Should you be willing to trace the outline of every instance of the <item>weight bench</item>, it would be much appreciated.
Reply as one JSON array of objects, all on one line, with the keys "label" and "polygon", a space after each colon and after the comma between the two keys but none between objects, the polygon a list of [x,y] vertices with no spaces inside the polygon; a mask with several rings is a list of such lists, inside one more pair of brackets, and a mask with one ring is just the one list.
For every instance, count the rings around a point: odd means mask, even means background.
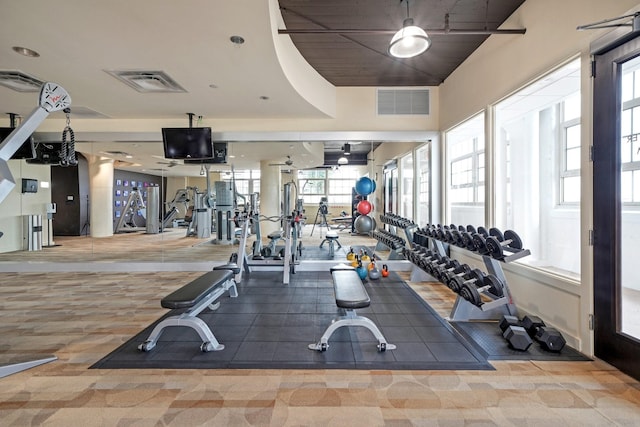
[{"label": "weight bench", "polygon": [[342,246],[339,241],[339,237],[336,231],[328,231],[326,234],[325,238],[321,243],[319,247],[322,248],[325,242],[327,242],[329,246],[329,255],[332,259],[334,256],[334,244],[338,244],[338,248],[342,248]]},{"label": "weight bench", "polygon": [[345,310],[345,315],[334,319],[325,331],[319,342],[309,345],[309,350],[326,351],[329,346],[328,342],[332,334],[341,327],[352,326],[361,326],[370,330],[378,341],[377,347],[380,352],[396,349],[395,345],[388,343],[375,323],[370,319],[356,314],[354,309],[364,308],[370,306],[370,299],[362,282],[358,274],[353,267],[343,264],[330,268],[333,280],[336,304],[340,308]]},{"label": "weight bench", "polygon": [[221,303],[215,301],[228,290],[230,297],[234,298],[238,296],[234,275],[239,273],[240,269],[236,264],[231,263],[215,267],[213,271],[208,272],[167,296],[161,300],[161,307],[171,309],[189,309],[184,313],[166,318],[157,324],[146,341],[138,346],[138,350],[146,352],[153,349],[165,328],[173,326],[185,326],[194,329],[203,341],[199,349],[204,352],[224,350],[224,345],[219,343],[207,324],[196,316],[207,307],[215,311]]}]

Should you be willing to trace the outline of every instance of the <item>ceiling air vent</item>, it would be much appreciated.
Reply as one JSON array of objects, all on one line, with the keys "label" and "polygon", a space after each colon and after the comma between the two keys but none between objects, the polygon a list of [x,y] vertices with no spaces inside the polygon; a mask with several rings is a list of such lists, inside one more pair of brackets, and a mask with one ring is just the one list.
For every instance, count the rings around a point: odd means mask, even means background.
[{"label": "ceiling air vent", "polygon": [[20,71],[0,71],[0,85],[1,85],[19,92],[39,92],[44,82],[34,77]]},{"label": "ceiling air vent", "polygon": [[131,70],[127,71],[117,70],[104,70],[109,74],[123,82],[137,91],[143,93],[159,93],[186,92],[186,90],[182,87],[163,71],[141,71]]},{"label": "ceiling air vent", "polygon": [[378,115],[429,115],[429,108],[430,104],[429,95],[429,89],[377,89],[377,105]]}]

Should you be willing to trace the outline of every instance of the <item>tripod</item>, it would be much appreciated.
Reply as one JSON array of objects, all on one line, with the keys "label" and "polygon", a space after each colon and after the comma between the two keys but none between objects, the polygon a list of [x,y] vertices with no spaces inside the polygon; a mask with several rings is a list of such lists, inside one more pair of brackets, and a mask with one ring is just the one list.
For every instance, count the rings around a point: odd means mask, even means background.
[{"label": "tripod", "polygon": [[312,236],[319,217],[321,217],[321,223],[319,224],[320,230],[320,237],[322,237],[321,227],[325,226],[325,227],[329,228],[327,221],[326,216],[328,212],[328,208],[326,204],[322,202],[321,202],[318,209],[312,230],[310,236]]}]

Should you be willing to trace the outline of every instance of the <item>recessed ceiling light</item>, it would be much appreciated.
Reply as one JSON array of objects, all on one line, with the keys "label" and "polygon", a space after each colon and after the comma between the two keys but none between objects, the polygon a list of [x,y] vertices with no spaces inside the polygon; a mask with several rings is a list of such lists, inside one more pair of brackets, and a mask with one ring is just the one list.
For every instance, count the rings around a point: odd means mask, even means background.
[{"label": "recessed ceiling light", "polygon": [[244,43],[245,42],[244,38],[240,36],[235,35],[230,37],[230,41],[235,44],[240,45]]},{"label": "recessed ceiling light", "polygon": [[217,89],[219,87],[215,84],[210,84],[209,87],[213,89]]},{"label": "recessed ceiling light", "polygon": [[31,49],[23,47],[17,46],[12,47],[12,48],[15,52],[24,56],[31,57],[39,57],[40,55],[39,53]]},{"label": "recessed ceiling light", "polygon": [[260,96],[259,99],[262,100],[269,100],[269,97],[267,96]]}]

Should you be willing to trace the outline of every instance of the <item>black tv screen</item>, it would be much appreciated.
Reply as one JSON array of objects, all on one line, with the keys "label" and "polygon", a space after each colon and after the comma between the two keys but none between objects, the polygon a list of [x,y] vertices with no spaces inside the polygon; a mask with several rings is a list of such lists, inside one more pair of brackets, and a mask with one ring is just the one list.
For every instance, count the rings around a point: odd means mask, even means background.
[{"label": "black tv screen", "polygon": [[209,158],[199,159],[185,159],[184,162],[186,164],[227,164],[227,142],[213,142],[213,157]]},{"label": "black tv screen", "polygon": [[211,132],[211,128],[163,128],[162,130],[164,149],[164,156],[168,159],[197,159],[214,158],[214,153]]},{"label": "black tv screen", "polygon": [[[11,156],[11,159],[32,159],[36,157],[36,153],[35,150],[32,136],[29,136],[21,145],[17,151]],[[4,142],[5,139],[13,132],[14,128],[8,127],[0,127],[0,142]]]}]

